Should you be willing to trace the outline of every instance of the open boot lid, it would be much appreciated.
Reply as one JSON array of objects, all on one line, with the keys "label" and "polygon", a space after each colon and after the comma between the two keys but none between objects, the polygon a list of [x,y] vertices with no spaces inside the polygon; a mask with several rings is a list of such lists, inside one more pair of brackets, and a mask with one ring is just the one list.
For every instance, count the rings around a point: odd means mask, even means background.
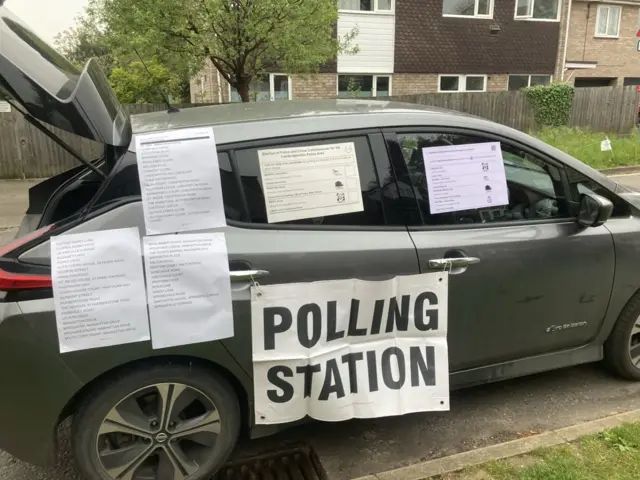
[{"label": "open boot lid", "polygon": [[0,97],[4,97],[37,119],[45,123],[88,139],[112,146],[128,146],[131,139],[131,127],[129,118],[122,108],[106,76],[95,59],[90,60],[81,71],[35,34],[18,18],[5,7],[0,0]]}]

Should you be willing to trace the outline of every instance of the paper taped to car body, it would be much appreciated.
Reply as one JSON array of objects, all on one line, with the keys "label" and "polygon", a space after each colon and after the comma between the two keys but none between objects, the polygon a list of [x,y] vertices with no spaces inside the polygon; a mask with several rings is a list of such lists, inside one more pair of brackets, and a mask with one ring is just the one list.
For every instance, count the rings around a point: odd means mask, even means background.
[{"label": "paper taped to car body", "polygon": [[152,344],[154,349],[212,341],[230,337],[234,334],[229,266],[224,233],[197,234],[165,235],[144,238],[144,260],[147,279],[147,289],[152,339]]},{"label": "paper taped to car body", "polygon": [[322,421],[339,421],[355,418],[381,417],[423,411],[449,410],[449,384],[447,330],[448,274],[444,272],[432,273],[398,277],[380,282],[352,279],[252,287],[251,296],[255,410],[256,424],[274,424],[292,422],[308,416]]},{"label": "paper taped to car body", "polygon": [[132,228],[73,234],[52,237],[51,244],[53,289],[56,320],[61,353],[149,340],[149,329],[139,231],[136,227]]},{"label": "paper taped to car body", "polygon": [[355,147],[353,142],[260,150],[258,150],[260,170],[268,221],[273,223],[364,211]]}]

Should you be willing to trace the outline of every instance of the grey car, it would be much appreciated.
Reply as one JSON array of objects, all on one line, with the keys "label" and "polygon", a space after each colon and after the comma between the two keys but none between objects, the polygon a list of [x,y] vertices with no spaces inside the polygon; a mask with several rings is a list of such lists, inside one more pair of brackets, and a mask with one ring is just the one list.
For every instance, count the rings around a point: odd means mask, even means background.
[{"label": "grey car", "polygon": [[[0,8],[0,92],[36,126],[38,120],[104,144],[103,156],[88,161],[59,140],[79,166],[36,185],[29,191],[29,206],[17,238],[0,250],[0,449],[39,466],[55,461],[54,433],[58,424],[72,415],[72,448],[79,467],[87,479],[128,480],[205,479],[220,468],[231,454],[240,434],[258,438],[276,430],[254,425],[250,308],[249,295],[239,287],[232,298],[236,336],[227,340],[156,350],[147,342],[59,354],[52,292],[49,241],[55,235],[131,227],[145,231],[134,140],[137,133],[212,125],[216,136],[226,217],[231,281],[241,286],[260,270],[264,284],[351,278],[380,280],[442,268],[443,258],[451,265],[448,339],[451,387],[460,388],[604,359],[613,372],[631,380],[640,380],[640,197],[577,160],[521,132],[479,118],[433,108],[379,101],[329,100],[210,106],[127,117],[123,112],[103,73],[92,60],[81,72],[35,36],[5,9]],[[267,222],[257,149],[325,144],[345,141],[355,143],[364,208],[361,212],[271,224]],[[422,147],[500,141],[509,190],[509,205],[431,215]]]}]

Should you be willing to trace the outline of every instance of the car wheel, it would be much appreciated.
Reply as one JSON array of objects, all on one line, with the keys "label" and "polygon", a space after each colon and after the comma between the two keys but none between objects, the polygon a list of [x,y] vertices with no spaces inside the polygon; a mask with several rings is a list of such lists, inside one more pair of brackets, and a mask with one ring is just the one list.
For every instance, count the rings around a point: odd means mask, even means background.
[{"label": "car wheel", "polygon": [[71,436],[73,453],[81,473],[89,480],[208,480],[225,462],[237,443],[241,420],[238,399],[231,385],[220,375],[203,367],[171,364],[163,364],[129,371],[100,386],[81,406],[73,422]]},{"label": "car wheel", "polygon": [[605,362],[614,372],[623,377],[630,380],[640,381],[640,293],[636,293],[625,306],[604,346]]}]

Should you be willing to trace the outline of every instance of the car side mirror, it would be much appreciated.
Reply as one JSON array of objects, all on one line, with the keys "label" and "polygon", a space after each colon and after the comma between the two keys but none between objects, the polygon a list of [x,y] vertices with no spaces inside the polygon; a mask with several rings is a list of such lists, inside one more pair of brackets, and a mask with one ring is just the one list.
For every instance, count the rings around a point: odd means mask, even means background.
[{"label": "car side mirror", "polygon": [[580,201],[578,219],[578,223],[584,226],[595,227],[600,226],[606,222],[611,217],[613,210],[613,203],[604,197],[591,193],[581,194]]}]

